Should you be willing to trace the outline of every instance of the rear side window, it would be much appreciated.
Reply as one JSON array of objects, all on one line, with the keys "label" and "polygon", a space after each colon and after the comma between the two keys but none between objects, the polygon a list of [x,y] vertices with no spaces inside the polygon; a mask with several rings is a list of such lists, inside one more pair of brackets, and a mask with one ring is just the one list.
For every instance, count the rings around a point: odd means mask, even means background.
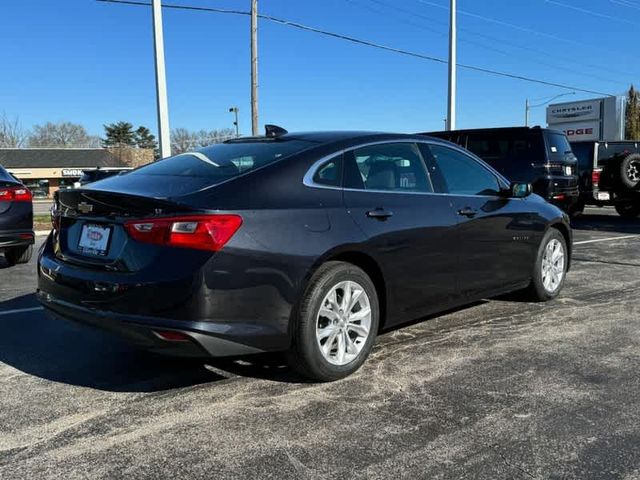
[{"label": "rear side window", "polygon": [[392,143],[388,144],[381,144],[364,147],[345,154],[345,187],[359,189],[385,191],[408,192],[433,192],[433,188],[427,174],[425,166],[417,146],[412,143]]},{"label": "rear side window", "polygon": [[554,154],[564,155],[572,152],[571,147],[566,136],[563,134],[558,133],[548,132],[547,137],[549,153]]},{"label": "rear side window", "polygon": [[272,163],[311,147],[313,143],[301,140],[286,140],[280,139],[272,141],[268,140],[226,143],[217,144],[197,151],[182,154],[167,158],[132,171],[130,175],[152,175],[208,178],[218,182]]},{"label": "rear side window", "polygon": [[445,184],[446,192],[455,195],[497,195],[500,189],[500,185],[495,175],[477,161],[469,156],[456,150],[446,147],[438,145],[428,145],[436,166]]},{"label": "rear side window", "polygon": [[319,167],[312,180],[317,184],[337,187],[341,186],[342,180],[342,156],[328,161]]}]

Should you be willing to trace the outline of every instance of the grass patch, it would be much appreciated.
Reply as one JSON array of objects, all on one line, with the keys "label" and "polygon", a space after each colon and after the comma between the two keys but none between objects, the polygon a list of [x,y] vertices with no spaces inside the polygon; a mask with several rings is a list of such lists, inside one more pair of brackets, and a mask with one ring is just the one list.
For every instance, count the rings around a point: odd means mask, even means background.
[{"label": "grass patch", "polygon": [[38,231],[43,230],[51,230],[51,218],[49,214],[44,214],[42,215],[34,215],[34,230]]}]

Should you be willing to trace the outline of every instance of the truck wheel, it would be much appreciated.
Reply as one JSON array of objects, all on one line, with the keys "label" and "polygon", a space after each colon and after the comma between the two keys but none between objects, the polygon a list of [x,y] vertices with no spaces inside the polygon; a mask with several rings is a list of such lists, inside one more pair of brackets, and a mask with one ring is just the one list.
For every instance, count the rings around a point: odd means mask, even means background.
[{"label": "truck wheel", "polygon": [[640,154],[630,154],[621,161],[620,168],[620,176],[622,184],[626,187],[632,189],[637,187],[640,183]]},{"label": "truck wheel", "polygon": [[24,247],[14,247],[10,248],[5,251],[5,257],[8,263],[11,265],[28,263],[31,259],[33,251],[32,245]]},{"label": "truck wheel", "polygon": [[640,214],[640,203],[627,203],[615,205],[615,209],[620,216],[626,218],[637,218]]}]

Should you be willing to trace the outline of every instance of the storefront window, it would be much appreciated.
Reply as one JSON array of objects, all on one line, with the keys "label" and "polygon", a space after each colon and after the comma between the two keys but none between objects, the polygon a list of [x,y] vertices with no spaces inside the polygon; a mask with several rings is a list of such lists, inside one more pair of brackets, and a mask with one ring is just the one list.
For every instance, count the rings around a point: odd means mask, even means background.
[{"label": "storefront window", "polygon": [[48,198],[50,194],[49,180],[45,179],[44,180],[30,179],[26,179],[22,181],[31,191],[33,195],[34,199]]}]

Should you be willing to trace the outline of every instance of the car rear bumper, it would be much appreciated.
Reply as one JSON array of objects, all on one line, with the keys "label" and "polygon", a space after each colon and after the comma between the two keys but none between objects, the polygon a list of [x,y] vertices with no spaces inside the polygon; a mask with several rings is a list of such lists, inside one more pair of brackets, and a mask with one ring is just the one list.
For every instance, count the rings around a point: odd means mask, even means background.
[{"label": "car rear bumper", "polygon": [[[130,343],[148,350],[169,355],[200,357],[212,356],[219,357],[253,354],[271,350],[267,347],[261,348],[242,342],[250,339],[255,342],[256,336],[255,327],[247,327],[244,331],[236,325],[233,326],[208,322],[188,321],[135,315],[128,315],[72,304],[42,291],[38,290],[36,295],[38,300],[51,316],[84,324],[114,333]],[[181,334],[186,338],[167,340],[161,336],[167,332]]]},{"label": "car rear bumper", "polygon": [[576,177],[557,177],[551,176],[539,181],[534,184],[534,192],[545,198],[549,202],[557,206],[563,210],[568,211],[579,201],[579,189]]},{"label": "car rear bumper", "polygon": [[7,248],[28,246],[34,244],[34,232],[30,230],[24,230],[20,231],[0,231],[0,250]]}]

